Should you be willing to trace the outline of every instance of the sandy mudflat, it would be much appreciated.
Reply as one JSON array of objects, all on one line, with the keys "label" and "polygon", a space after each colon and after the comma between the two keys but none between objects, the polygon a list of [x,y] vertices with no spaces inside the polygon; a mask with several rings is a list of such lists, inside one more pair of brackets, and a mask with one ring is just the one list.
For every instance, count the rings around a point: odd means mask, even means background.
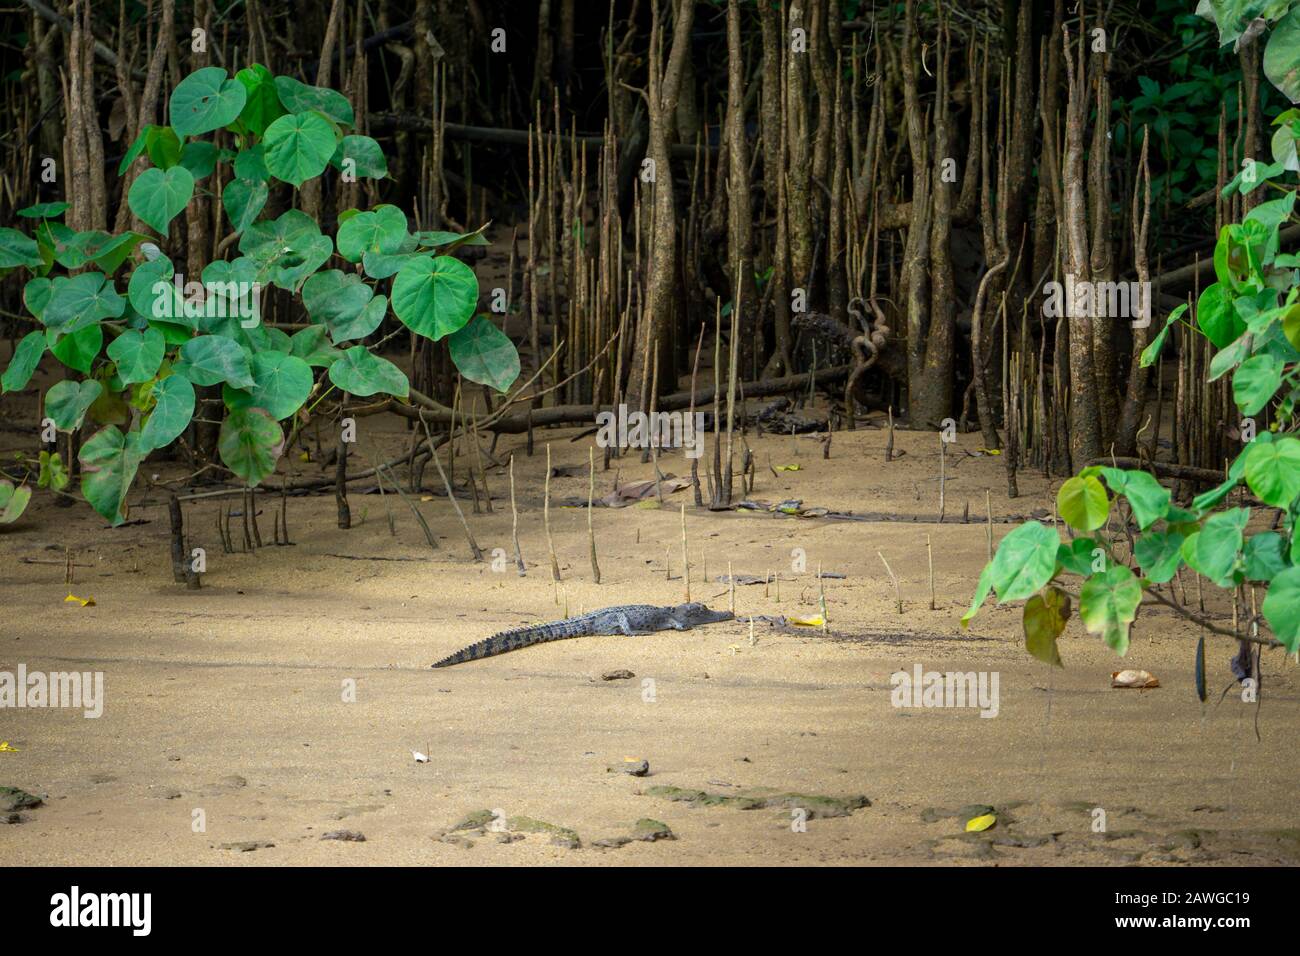
[{"label": "sandy mudflat", "polygon": [[[688,510],[693,597],[726,606],[718,575],[781,573],[780,598],[760,585],[737,588],[739,614],[817,614],[816,565],[846,577],[826,581],[832,634],[759,629],[753,646],[745,622],[643,637],[586,637],[434,672],[431,661],[505,627],[564,616],[550,577],[540,515],[546,439],[558,466],[586,464],[589,438],[570,443],[574,431],[539,434],[538,455],[516,459],[525,578],[473,562],[445,498],[417,502],[440,541],[434,554],[399,497],[352,494],[353,530],[337,530],[331,497],[290,499],[291,546],[223,556],[211,501],[187,510],[192,543],[207,549],[209,569],[198,594],[171,583],[163,496],[134,490],[129,526],[110,531],[87,507],[57,508],[41,493],[21,522],[0,532],[0,670],[96,670],[105,673],[108,700],[98,721],[68,710],[0,710],[0,737],[18,751],[0,754],[0,782],[47,797],[17,825],[0,826],[0,864],[948,864],[1297,863],[1300,840],[1291,809],[1299,765],[1297,667],[1276,651],[1264,655],[1264,703],[1258,714],[1234,695],[1215,707],[1234,645],[1214,637],[1209,646],[1211,703],[1203,708],[1193,692],[1194,628],[1164,610],[1144,611],[1124,665],[1075,619],[1060,644],[1067,668],[1053,671],[1026,655],[1018,638],[1019,607],[984,609],[967,633],[958,626],[985,555],[984,493],[991,488],[993,515],[1051,513],[1045,480],[1022,474],[1020,499],[1007,501],[1000,458],[950,455],[946,523],[936,524],[938,456],[934,435],[898,433],[902,460],[884,464],[882,430],[836,433],[829,461],[812,438],[752,438],[759,469],[752,497],[904,518],[857,522]],[[683,598],[678,506],[690,490],[667,495],[668,507],[595,511],[603,583],[591,584],[584,511],[552,507],[552,525],[571,612],[630,602],[675,603]],[[972,709],[894,709],[889,674],[919,663],[929,670],[999,672],[999,716],[984,720]],[[872,805],[795,830],[788,807],[693,806],[646,792],[667,786],[731,797],[753,788],[825,797],[867,796]],[[580,849],[541,831],[510,836],[470,829],[436,838],[475,810],[496,810],[577,831]],[[496,513],[469,518],[483,548],[511,548],[506,477],[490,470]],[[678,838],[602,849],[593,842],[627,833],[641,817],[664,822]],[[365,419],[364,453],[398,454],[407,438],[396,423]],[[1111,690],[1109,673],[1126,665],[1158,675],[1157,691]],[[983,836],[963,837],[962,807],[993,805],[1000,821]],[[93,608],[65,603],[64,573],[60,560],[66,543],[81,564],[72,593],[95,598]],[[586,495],[586,475],[552,480],[552,501]],[[937,610],[928,609],[925,535],[934,539]],[[878,550],[900,578],[905,608],[900,617]],[[628,757],[650,761],[649,777],[610,772]],[[654,475],[634,456],[621,463],[622,481]],[[262,538],[270,542],[272,498],[260,498]],[[338,829],[363,832],[365,843],[320,839]],[[791,548],[806,550],[807,570],[791,571]],[[508,435],[496,449],[502,460],[524,440]],[[1093,808],[1106,811],[1106,833],[1093,832]],[[614,470],[597,475],[598,495],[613,487]],[[663,468],[684,475],[689,467],[675,454]],[[634,672],[632,680],[601,680],[617,668]],[[206,833],[191,828],[195,809],[206,815]],[[344,681],[355,680],[356,702],[344,701]],[[768,461],[802,468],[772,476]]]}]

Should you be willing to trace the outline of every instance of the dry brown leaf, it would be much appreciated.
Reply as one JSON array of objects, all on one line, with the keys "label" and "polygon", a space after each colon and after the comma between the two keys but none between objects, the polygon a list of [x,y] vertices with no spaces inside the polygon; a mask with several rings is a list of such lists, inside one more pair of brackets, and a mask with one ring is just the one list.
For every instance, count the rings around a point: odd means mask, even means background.
[{"label": "dry brown leaf", "polygon": [[[653,495],[657,495],[655,479],[648,479],[619,486],[615,491],[601,498],[600,502],[607,507],[614,508],[626,507]],[[666,475],[663,481],[663,493],[668,494],[678,491],[691,485],[690,479]]]}]

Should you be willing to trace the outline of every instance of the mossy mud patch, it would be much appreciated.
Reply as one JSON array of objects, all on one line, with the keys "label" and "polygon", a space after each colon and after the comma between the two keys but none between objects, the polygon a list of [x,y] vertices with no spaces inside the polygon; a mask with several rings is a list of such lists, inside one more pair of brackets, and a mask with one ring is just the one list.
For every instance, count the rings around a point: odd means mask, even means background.
[{"label": "mossy mud patch", "polygon": [[604,848],[618,848],[633,842],[656,842],[660,840],[677,840],[676,836],[668,825],[660,821],[650,818],[641,818],[634,823],[630,833],[611,837],[601,838],[593,841],[592,846]]},{"label": "mossy mud patch", "polygon": [[35,808],[41,806],[43,802],[42,798],[15,787],[0,786],[0,811],[15,811]]},{"label": "mossy mud patch", "polygon": [[33,809],[43,805],[42,798],[16,787],[0,786],[0,823],[13,824],[23,822],[24,818],[19,811]]},{"label": "mossy mud patch", "polygon": [[525,834],[549,835],[551,844],[571,849],[579,849],[582,845],[579,834],[571,828],[526,816],[503,817],[492,810],[484,809],[469,813],[460,821],[447,830],[435,834],[435,840],[470,847],[474,843],[459,834],[469,832],[483,836],[494,832],[500,842],[513,842],[512,836],[517,840]]},{"label": "mossy mud patch", "polygon": [[805,810],[809,819],[849,816],[856,810],[871,806],[869,798],[861,794],[841,797],[784,792],[766,788],[753,788],[742,790],[732,795],[663,785],[651,787],[642,792],[646,795],[678,802],[685,802],[693,806],[722,806],[745,810],[772,808]]}]

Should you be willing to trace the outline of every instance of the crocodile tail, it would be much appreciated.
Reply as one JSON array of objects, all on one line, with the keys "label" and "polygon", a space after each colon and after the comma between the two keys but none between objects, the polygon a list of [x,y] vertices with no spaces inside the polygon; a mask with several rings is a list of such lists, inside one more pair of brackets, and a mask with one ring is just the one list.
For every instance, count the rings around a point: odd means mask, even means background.
[{"label": "crocodile tail", "polygon": [[434,669],[498,655],[536,644],[579,636],[582,632],[576,629],[547,624],[504,631],[462,649],[431,665]]}]

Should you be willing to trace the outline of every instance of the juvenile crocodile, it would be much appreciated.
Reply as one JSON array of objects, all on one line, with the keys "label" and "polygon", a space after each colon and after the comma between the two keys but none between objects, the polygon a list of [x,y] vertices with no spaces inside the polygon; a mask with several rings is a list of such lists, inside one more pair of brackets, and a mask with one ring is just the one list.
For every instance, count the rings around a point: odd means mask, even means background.
[{"label": "juvenile crocodile", "polygon": [[713,611],[701,603],[693,602],[671,607],[661,607],[650,605],[624,605],[597,610],[560,621],[528,626],[500,632],[444,658],[430,666],[443,667],[497,655],[539,643],[591,635],[639,635],[668,630],[688,630],[696,626],[729,620],[734,617],[729,611]]}]

